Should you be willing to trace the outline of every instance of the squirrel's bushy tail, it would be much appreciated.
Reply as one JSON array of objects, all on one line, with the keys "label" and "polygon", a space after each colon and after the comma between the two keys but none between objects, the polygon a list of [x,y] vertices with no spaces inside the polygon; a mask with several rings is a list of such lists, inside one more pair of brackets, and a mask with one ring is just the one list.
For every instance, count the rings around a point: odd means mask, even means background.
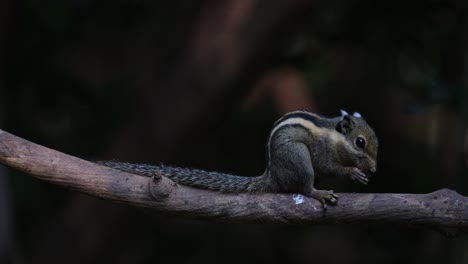
[{"label": "squirrel's bushy tail", "polygon": [[266,176],[255,176],[257,177],[240,176],[216,172],[211,172],[203,170],[159,165],[151,165],[112,161],[99,161],[95,163],[130,173],[144,176],[151,177],[157,174],[167,177],[180,184],[193,187],[217,191],[238,193],[243,192],[261,192],[270,191],[266,180]]}]

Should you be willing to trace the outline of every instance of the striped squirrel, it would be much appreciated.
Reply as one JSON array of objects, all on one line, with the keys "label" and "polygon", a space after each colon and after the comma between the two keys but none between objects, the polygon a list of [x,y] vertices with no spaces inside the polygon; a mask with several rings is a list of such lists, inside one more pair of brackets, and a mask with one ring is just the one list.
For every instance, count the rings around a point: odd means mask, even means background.
[{"label": "striped squirrel", "polygon": [[338,197],[332,190],[318,190],[313,187],[315,177],[331,175],[344,176],[363,184],[368,184],[368,174],[376,172],[376,162],[378,147],[378,141],[375,133],[359,113],[349,114],[341,109],[341,116],[332,118],[326,118],[307,111],[296,111],[288,113],[276,121],[269,135],[266,147],[266,168],[264,173],[260,176],[253,177],[241,176],[201,170],[160,165],[135,164],[123,162],[109,161],[100,161],[96,163],[106,166],[131,173],[150,177],[157,173],[171,179],[180,184],[199,188],[231,193],[252,192],[250,193],[266,192],[277,193],[275,192],[298,193],[317,199],[325,209],[327,203],[333,204],[337,202]]}]

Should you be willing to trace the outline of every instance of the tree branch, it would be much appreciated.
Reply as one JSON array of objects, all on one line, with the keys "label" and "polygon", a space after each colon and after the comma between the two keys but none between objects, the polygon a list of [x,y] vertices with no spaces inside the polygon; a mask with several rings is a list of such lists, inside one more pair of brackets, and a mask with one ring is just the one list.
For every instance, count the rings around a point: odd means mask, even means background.
[{"label": "tree branch", "polygon": [[154,209],[161,212],[192,217],[208,218],[219,221],[251,223],[258,222],[306,224],[319,223],[395,223],[440,228],[450,228],[466,231],[468,226],[468,199],[451,190],[444,189],[428,194],[373,194],[341,193],[338,205],[329,207],[324,211],[316,200],[298,195],[288,194],[228,194],[192,188],[177,184],[165,177],[157,177],[150,178],[123,172],[95,164],[33,143],[0,130],[0,163],[27,173],[42,180],[97,197],[134,206]]}]

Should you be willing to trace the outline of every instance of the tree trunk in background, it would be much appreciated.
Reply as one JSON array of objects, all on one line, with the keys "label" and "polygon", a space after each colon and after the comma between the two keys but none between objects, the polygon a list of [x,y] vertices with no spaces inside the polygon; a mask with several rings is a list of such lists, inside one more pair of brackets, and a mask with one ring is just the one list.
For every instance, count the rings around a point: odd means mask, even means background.
[{"label": "tree trunk in background", "polygon": [[[138,157],[139,153],[153,153],[153,146],[157,146],[157,151],[166,155],[173,153],[188,135],[216,124],[234,110],[252,87],[253,83],[268,66],[281,58],[288,43],[284,43],[301,27],[300,21],[311,7],[309,1],[233,1],[208,1],[194,21],[186,25],[185,32],[190,32],[185,40],[181,50],[175,51],[178,55],[173,64],[168,65],[156,77],[147,76],[147,79],[156,79],[142,90],[137,101],[142,102],[132,114],[131,124],[121,132],[113,153],[118,153],[122,150],[132,153],[131,157],[121,152],[117,157],[137,159],[149,156]],[[148,70],[146,74],[154,76],[158,74]],[[153,157],[158,161],[158,152]],[[138,139],[139,143],[132,140]]]}]

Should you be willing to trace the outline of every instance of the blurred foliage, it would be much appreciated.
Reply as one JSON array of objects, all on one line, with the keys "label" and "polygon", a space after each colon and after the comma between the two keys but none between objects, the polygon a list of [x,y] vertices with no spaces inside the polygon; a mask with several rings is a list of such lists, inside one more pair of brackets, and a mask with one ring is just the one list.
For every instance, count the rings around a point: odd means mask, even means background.
[{"label": "blurred foliage", "polygon": [[[329,58],[338,49],[349,49],[355,52],[363,53],[356,59],[365,60],[371,60],[376,64],[383,84],[388,88],[397,86],[416,95],[427,104],[442,102],[454,103],[459,94],[448,94],[440,75],[440,68],[448,53],[458,43],[454,43],[463,30],[464,15],[453,2],[441,1],[418,2],[390,1],[377,3],[370,1],[357,1],[345,3],[336,2],[327,6],[318,15],[313,17],[311,23],[305,30],[308,45],[302,45],[308,56],[302,58],[306,63],[304,67],[311,81],[311,86],[323,89],[334,88],[323,81],[336,81],[336,76],[331,76],[336,66],[328,64]],[[350,61],[350,66],[362,64],[360,61]]]}]

